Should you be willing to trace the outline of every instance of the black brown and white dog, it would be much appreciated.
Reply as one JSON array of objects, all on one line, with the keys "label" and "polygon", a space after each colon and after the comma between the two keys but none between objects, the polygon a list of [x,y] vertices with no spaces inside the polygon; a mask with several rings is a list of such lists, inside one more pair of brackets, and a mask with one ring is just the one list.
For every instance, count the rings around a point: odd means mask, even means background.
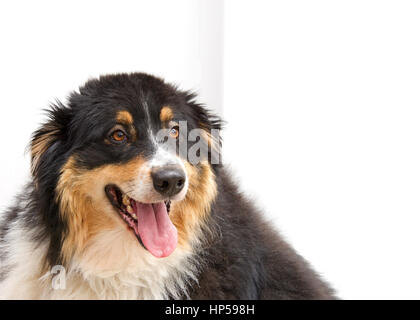
[{"label": "black brown and white dog", "polygon": [[[50,108],[48,121],[35,132],[31,142],[32,180],[17,198],[16,204],[1,216],[0,233],[0,298],[34,299],[239,299],[334,299],[334,293],[293,249],[281,239],[253,205],[239,192],[235,183],[220,162],[220,139],[216,136],[222,122],[196,102],[193,94],[182,91],[158,78],[141,73],[105,76],[89,81],[76,92],[71,94],[66,105],[58,102]],[[54,286],[58,273],[65,278],[58,285]]]}]

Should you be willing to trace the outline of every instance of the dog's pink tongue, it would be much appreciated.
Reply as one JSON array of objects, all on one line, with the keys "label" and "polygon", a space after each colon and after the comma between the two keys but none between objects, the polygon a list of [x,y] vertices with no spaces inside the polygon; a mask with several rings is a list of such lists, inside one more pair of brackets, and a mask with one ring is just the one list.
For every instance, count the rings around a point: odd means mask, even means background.
[{"label": "dog's pink tongue", "polygon": [[135,208],[138,220],[138,232],[144,245],[153,256],[161,258],[169,256],[176,248],[178,240],[177,229],[172,223],[168,215],[165,203],[164,202],[153,204],[144,204],[136,201]]}]

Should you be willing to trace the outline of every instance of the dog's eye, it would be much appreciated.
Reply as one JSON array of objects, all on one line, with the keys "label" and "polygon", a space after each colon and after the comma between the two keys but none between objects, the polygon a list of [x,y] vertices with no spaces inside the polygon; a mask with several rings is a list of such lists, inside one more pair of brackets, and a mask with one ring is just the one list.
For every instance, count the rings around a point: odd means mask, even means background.
[{"label": "dog's eye", "polygon": [[127,136],[126,135],[122,130],[118,129],[111,133],[110,137],[113,142],[121,143],[126,141],[127,140]]},{"label": "dog's eye", "polygon": [[177,126],[175,126],[171,128],[169,132],[169,135],[173,138],[175,139],[178,138],[179,134],[179,127]]}]

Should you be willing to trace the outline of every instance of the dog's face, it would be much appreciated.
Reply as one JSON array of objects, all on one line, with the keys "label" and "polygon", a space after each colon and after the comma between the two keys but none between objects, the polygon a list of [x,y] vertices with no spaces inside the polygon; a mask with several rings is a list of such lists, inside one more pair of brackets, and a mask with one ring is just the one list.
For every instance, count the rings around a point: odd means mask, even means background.
[{"label": "dog's face", "polygon": [[[51,119],[35,133],[32,143],[32,167],[36,189],[40,194],[40,202],[45,201],[48,223],[55,223],[57,230],[50,230],[61,243],[50,246],[51,255],[58,255],[65,260],[77,253],[81,253],[95,236],[108,230],[123,230],[133,240],[157,257],[168,257],[178,245],[187,246],[199,224],[203,222],[216,192],[213,172],[214,168],[210,163],[211,153],[218,155],[218,143],[212,135],[212,130],[221,129],[219,120],[211,116],[199,105],[194,103],[192,95],[178,90],[159,79],[143,74],[105,76],[97,80],[91,80],[70,97],[68,106],[58,105],[51,112]],[[53,201],[54,205],[47,206],[47,201]]]}]

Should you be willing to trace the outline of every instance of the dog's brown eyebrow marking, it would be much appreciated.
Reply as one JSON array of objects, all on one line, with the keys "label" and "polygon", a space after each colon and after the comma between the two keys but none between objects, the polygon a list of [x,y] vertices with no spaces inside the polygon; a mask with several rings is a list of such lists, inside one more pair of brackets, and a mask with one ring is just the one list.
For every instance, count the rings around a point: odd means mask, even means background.
[{"label": "dog's brown eyebrow marking", "polygon": [[173,114],[172,110],[169,106],[165,106],[161,109],[160,114],[160,118],[161,122],[167,122],[173,119]]},{"label": "dog's brown eyebrow marking", "polygon": [[120,124],[122,124],[128,126],[129,132],[131,136],[131,138],[134,142],[136,135],[136,130],[134,126],[134,123],[132,114],[129,112],[124,110],[122,111],[117,112],[116,122]]},{"label": "dog's brown eyebrow marking", "polygon": [[129,124],[129,125],[133,124],[133,119],[132,114],[127,111],[119,111],[116,118],[117,122],[125,124]]}]

